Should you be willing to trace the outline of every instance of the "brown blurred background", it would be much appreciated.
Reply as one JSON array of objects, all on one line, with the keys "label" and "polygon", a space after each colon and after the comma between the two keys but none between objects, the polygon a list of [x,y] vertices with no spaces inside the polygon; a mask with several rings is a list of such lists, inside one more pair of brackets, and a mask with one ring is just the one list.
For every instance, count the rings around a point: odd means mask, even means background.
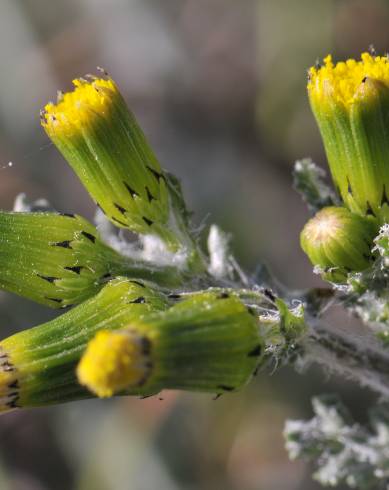
[{"label": "brown blurred background", "polygon": [[[217,222],[234,236],[233,245],[237,256],[246,268],[253,271],[260,261],[267,264],[284,284],[298,289],[320,283],[299,248],[298,235],[309,214],[292,187],[291,171],[294,160],[307,155],[325,166],[322,144],[305,96],[306,68],[330,52],[337,58],[357,56],[372,43],[379,53],[389,48],[389,2],[377,0],[41,0],[0,0],[0,167],[0,208],[11,210],[16,193],[25,192],[30,198],[47,197],[56,209],[93,216],[95,207],[84,189],[39,126],[39,109],[60,90],[70,90],[72,78],[94,71],[99,64],[112,74],[152,143],[164,167],[180,176],[197,224]],[[163,399],[92,401],[74,403],[59,407],[18,412],[0,417],[0,490],[199,490],[314,490],[320,487],[310,479],[311,468],[301,463],[290,463],[283,447],[282,431],[284,419],[310,416],[310,396],[323,392],[340,391],[358,419],[363,420],[370,394],[313,369],[302,376],[285,369],[271,376],[262,373],[244,392],[214,401],[207,395],[165,393]],[[1,292],[0,301],[2,336],[52,317],[53,313],[28,301]],[[344,329],[348,320],[342,319]]]}]

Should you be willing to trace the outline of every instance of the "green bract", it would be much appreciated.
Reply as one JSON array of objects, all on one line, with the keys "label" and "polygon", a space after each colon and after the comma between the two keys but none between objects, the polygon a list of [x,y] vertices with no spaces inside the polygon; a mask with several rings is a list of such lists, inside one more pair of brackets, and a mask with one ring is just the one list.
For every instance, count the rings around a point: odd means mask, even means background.
[{"label": "green bract", "polygon": [[54,308],[59,308],[77,304],[97,293],[108,279],[116,275],[125,273],[131,276],[160,281],[164,285],[176,285],[180,280],[180,273],[170,267],[161,267],[124,257],[102,242],[95,227],[78,215],[63,215],[52,213],[18,213],[0,212],[0,287]]}]

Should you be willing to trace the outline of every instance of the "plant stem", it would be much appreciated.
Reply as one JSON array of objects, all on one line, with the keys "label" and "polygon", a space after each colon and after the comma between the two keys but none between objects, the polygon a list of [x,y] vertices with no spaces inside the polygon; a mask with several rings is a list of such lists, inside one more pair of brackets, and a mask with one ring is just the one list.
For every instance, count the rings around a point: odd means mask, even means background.
[{"label": "plant stem", "polygon": [[389,398],[389,353],[383,350],[376,339],[367,335],[358,341],[358,339],[336,332],[324,325],[311,323],[308,333],[302,340],[303,354],[305,360],[309,362],[314,362],[323,366],[329,370],[350,378],[388,398]]}]

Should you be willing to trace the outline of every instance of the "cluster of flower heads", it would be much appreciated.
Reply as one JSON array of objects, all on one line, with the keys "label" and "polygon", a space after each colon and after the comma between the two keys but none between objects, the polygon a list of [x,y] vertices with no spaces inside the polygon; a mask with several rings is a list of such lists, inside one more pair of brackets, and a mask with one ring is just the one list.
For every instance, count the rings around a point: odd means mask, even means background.
[{"label": "cluster of flower heads", "polygon": [[[74,91],[58,95],[58,101],[47,105],[41,115],[42,124],[48,135],[71,166],[111,226],[132,231],[139,239],[125,251],[112,248],[100,235],[95,226],[77,215],[42,212],[17,213],[0,212],[0,287],[54,308],[74,307],[70,311],[47,323],[16,334],[0,342],[0,410],[63,402],[97,395],[101,397],[123,394],[149,396],[165,388],[207,391],[218,394],[240,388],[249,380],[263,358],[265,347],[270,354],[282,343],[281,337],[303,332],[306,327],[300,314],[293,315],[282,301],[270,294],[233,288],[224,240],[213,229],[209,241],[209,258],[199,247],[197,238],[192,232],[178,179],[163,170],[113,80],[105,74],[100,78],[89,76],[74,81]],[[301,234],[301,246],[325,279],[338,283],[345,283],[352,273],[368,269],[380,250],[376,237],[382,225],[389,223],[389,62],[387,58],[363,52],[360,61],[351,60],[334,64],[330,56],[309,71],[308,96],[321,134],[338,198],[327,192],[319,197],[314,185],[306,182],[319,211],[306,225]],[[273,315],[259,303],[270,302]],[[254,295],[258,304],[250,306]]]},{"label": "cluster of flower heads", "polygon": [[333,180],[341,202],[341,206],[332,206],[319,211],[313,219],[308,222],[301,234],[301,246],[324,277],[334,282],[345,282],[348,273],[362,271],[368,268],[375,259],[374,240],[382,225],[389,222],[389,59],[370,53],[362,53],[360,61],[350,60],[334,64],[330,55],[326,57],[322,66],[318,65],[309,69],[308,88],[309,100],[322,137]]},{"label": "cluster of flower heads", "polygon": [[264,346],[257,314],[243,302],[235,292],[227,288],[198,290],[203,277],[210,282],[209,261],[200,249],[190,229],[184,201],[177,179],[163,170],[113,80],[106,73],[100,79],[92,76],[74,81],[74,91],[58,95],[58,103],[48,103],[41,114],[42,126],[73,169],[109,222],[116,227],[129,230],[138,236],[138,241],[128,246],[127,253],[114,249],[103,240],[95,226],[76,215],[51,212],[0,212],[0,287],[53,308],[74,307],[50,322],[18,333],[0,342],[0,411],[57,403],[95,396],[105,397],[117,394],[152,395],[165,388],[196,390],[219,394],[239,389],[250,379],[263,356]]}]

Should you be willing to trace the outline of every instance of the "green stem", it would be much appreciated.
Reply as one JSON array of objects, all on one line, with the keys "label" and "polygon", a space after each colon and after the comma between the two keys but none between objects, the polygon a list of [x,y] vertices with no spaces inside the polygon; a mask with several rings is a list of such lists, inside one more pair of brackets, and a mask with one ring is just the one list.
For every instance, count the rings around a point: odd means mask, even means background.
[{"label": "green stem", "polygon": [[182,285],[186,277],[184,272],[172,266],[159,266],[151,262],[136,260],[118,254],[114,255],[112,253],[111,264],[111,272],[112,276],[123,275],[134,278],[148,280],[156,283],[163,288],[176,288]]}]

